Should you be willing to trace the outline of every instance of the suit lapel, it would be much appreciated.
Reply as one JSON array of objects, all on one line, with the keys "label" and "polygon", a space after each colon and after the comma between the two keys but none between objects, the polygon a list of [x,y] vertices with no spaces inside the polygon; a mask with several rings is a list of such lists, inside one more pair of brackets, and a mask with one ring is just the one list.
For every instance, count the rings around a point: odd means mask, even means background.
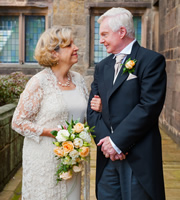
[{"label": "suit lapel", "polygon": [[[112,90],[109,91],[107,95],[107,99],[109,99],[112,94],[116,91],[116,89],[120,87],[127,78],[129,74],[128,72],[127,74],[127,72],[123,74],[123,71],[124,65],[123,65],[119,73],[114,85],[113,84]],[[131,54],[127,55],[127,56],[124,62],[125,63],[127,59],[131,58],[132,60],[136,58],[136,55],[138,50],[140,46],[137,41],[136,41],[133,46]],[[114,72],[113,75],[112,82],[114,77]]]},{"label": "suit lapel", "polygon": [[114,73],[114,69],[115,59],[113,59],[113,55],[109,58],[109,62],[104,66],[104,79],[105,87],[107,90],[107,92],[111,91],[113,86]]}]

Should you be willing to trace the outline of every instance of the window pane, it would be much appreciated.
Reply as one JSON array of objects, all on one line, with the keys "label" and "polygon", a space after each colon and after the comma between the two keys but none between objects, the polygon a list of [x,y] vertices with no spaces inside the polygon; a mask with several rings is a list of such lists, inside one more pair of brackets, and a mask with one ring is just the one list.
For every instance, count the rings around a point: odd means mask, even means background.
[{"label": "window pane", "polygon": [[[94,62],[95,64],[101,61],[101,60],[109,55],[106,51],[106,49],[103,44],[100,44],[99,42],[100,38],[99,31],[99,23],[98,25],[97,21],[99,17],[100,16],[95,16],[94,27]],[[140,45],[141,43],[141,17],[134,17],[133,20],[134,20],[135,36],[137,40],[139,43]]]},{"label": "window pane", "polygon": [[18,16],[0,16],[0,62],[5,63],[15,63],[19,62],[19,23]]},{"label": "window pane", "polygon": [[26,16],[25,19],[25,62],[35,62],[37,61],[33,58],[34,54],[34,50],[36,46],[38,40],[42,32],[44,32],[45,28],[45,17],[43,16]]},{"label": "window pane", "polygon": [[138,16],[133,18],[135,31],[135,36],[139,44],[141,44],[141,18],[142,17]]}]

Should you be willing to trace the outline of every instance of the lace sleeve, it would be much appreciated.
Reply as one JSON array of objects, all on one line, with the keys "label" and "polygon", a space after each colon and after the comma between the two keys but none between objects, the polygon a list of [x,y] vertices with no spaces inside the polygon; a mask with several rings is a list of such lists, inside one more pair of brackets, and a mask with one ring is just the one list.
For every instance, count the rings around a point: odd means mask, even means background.
[{"label": "lace sleeve", "polygon": [[[88,101],[89,95],[88,94],[88,90],[86,86],[84,78],[81,76],[81,82],[82,92],[86,100],[87,103]],[[87,113],[85,112],[84,120],[87,121]]]},{"label": "lace sleeve", "polygon": [[32,77],[28,83],[25,89],[21,95],[20,98],[19,102],[13,116],[12,123],[12,127],[15,131],[24,136],[32,139],[39,143],[40,139],[40,135],[41,135],[43,131],[42,127],[36,124],[36,119],[35,121],[38,111],[39,111],[43,95],[43,92],[40,86],[39,80],[35,77]]},{"label": "lace sleeve", "polygon": [[81,82],[83,90],[83,92],[87,101],[88,101],[89,95],[88,94],[88,90],[86,86],[84,78],[81,76]]}]

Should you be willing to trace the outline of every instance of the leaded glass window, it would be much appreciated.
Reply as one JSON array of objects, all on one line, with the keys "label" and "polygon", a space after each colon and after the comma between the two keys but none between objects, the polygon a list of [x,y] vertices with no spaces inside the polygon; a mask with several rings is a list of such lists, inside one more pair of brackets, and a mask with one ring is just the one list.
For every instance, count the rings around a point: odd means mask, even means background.
[{"label": "leaded glass window", "polygon": [[[0,16],[0,63],[20,63],[22,64],[26,62],[26,63],[30,63],[37,62],[34,58],[34,50],[38,40],[40,36],[45,29],[45,16],[33,16],[22,15],[18,16]],[[20,20],[21,22],[21,27],[20,25]],[[25,29],[23,28],[22,27],[25,27]]]},{"label": "leaded glass window", "polygon": [[133,18],[135,31],[135,36],[139,44],[141,44],[141,17],[140,16],[136,16]]},{"label": "leaded glass window", "polygon": [[0,62],[3,63],[15,63],[19,62],[19,20],[18,16],[0,16]]},{"label": "leaded glass window", "polygon": [[[109,55],[106,51],[106,49],[103,44],[100,44],[99,42],[100,38],[99,31],[99,23],[97,21],[99,17],[100,16],[95,16],[94,19],[94,62],[95,64],[102,60],[104,58],[108,56]],[[136,38],[140,45],[141,43],[141,17],[137,16],[136,16],[132,19],[134,19],[135,35]]]},{"label": "leaded glass window", "polygon": [[36,62],[34,58],[33,59],[34,54],[34,50],[36,46],[38,40],[42,32],[44,32],[45,28],[45,17],[43,16],[26,16],[25,19],[25,62]]}]

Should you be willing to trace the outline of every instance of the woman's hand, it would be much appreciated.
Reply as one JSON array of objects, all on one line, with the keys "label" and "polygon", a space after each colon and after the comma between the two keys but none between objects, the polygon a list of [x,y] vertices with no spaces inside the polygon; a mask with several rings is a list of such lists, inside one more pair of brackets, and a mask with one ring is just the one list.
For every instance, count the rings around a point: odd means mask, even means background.
[{"label": "woman's hand", "polygon": [[51,137],[55,138],[56,137],[52,135],[51,132],[51,131],[56,130],[57,131],[62,130],[60,128],[48,129],[44,128],[43,131],[44,132],[40,135],[43,136]]},{"label": "woman's hand", "polygon": [[94,95],[94,96],[91,101],[91,109],[98,112],[102,112],[102,104],[101,99],[98,95]]}]

